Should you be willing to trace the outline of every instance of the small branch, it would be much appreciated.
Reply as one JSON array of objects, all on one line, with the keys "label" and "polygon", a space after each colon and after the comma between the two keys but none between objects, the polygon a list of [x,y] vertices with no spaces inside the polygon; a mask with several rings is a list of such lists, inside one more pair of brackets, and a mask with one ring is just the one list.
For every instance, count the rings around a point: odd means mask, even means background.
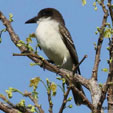
[{"label": "small branch", "polygon": [[71,89],[70,87],[68,88],[66,93],[64,93],[64,97],[62,105],[61,105],[59,113],[63,113],[63,111],[65,107],[67,102],[67,98]]},{"label": "small branch", "polygon": [[[98,103],[97,108],[98,112],[96,113],[100,113],[102,106],[103,103],[106,97],[106,94],[108,90],[108,86],[106,82],[105,86],[104,84],[102,88],[102,93]],[[108,83],[109,80],[109,76],[107,81]]]},{"label": "small branch", "polygon": [[20,112],[15,109],[11,107],[10,107],[7,105],[1,102],[0,103],[0,110],[1,110],[6,113],[17,113]]},{"label": "small branch", "polygon": [[49,106],[49,113],[53,113],[53,105],[51,97],[51,91],[47,91],[48,98]]},{"label": "small branch", "polygon": [[14,107],[14,106],[4,95],[0,94],[0,98],[5,102],[12,107]]},{"label": "small branch", "polygon": [[[109,71],[107,80],[105,85],[103,85],[102,90],[102,94],[100,98],[100,103],[99,101],[97,109],[100,110],[101,110],[102,105],[106,97],[106,94],[108,90],[110,84],[108,83],[110,83],[112,79],[111,78],[113,74],[113,62],[110,63],[111,62],[108,62],[109,64]],[[113,37],[111,42],[111,40],[109,40],[109,44],[110,48],[109,53],[110,58],[109,58],[110,60],[112,56],[113,57],[113,51],[112,53],[113,49]],[[112,59],[113,59],[113,58],[112,58]]]},{"label": "small branch", "polygon": [[[1,105],[1,110],[3,110],[4,112],[5,108],[7,108],[9,106],[9,108],[6,110],[7,111],[7,113],[13,113],[14,110],[14,113],[18,113],[17,111],[20,111],[25,113],[33,113],[30,111],[25,106],[24,109],[21,109],[21,108],[13,104],[4,95],[0,94],[0,97],[4,102],[6,102],[8,105],[5,106],[5,105],[4,105],[3,104]],[[8,112],[10,107],[10,108],[11,111],[10,112]],[[2,105],[3,105],[3,106]],[[3,109],[2,109],[3,108]],[[7,111],[8,110],[8,111]]]},{"label": "small branch", "polygon": [[101,0],[101,4],[100,4],[102,7],[104,14],[102,22],[102,25],[100,29],[101,30],[98,41],[96,50],[95,61],[92,73],[92,77],[93,79],[97,80],[97,74],[100,60],[100,55],[103,41],[104,37],[104,31],[105,29],[108,16],[108,10],[106,8],[104,4],[104,0]]},{"label": "small branch", "polygon": [[80,65],[87,57],[87,55],[84,55],[84,56],[80,62],[75,66],[73,70],[76,70],[72,73],[76,73],[75,72]]},{"label": "small branch", "polygon": [[72,88],[76,91],[75,92],[79,94],[83,100],[86,106],[87,105],[93,112],[94,108],[94,107],[92,103],[90,102],[89,101],[84,94],[75,87]]},{"label": "small branch", "polygon": [[113,10],[111,1],[113,0],[108,0],[108,6],[109,10],[112,23],[112,27],[113,25]]},{"label": "small branch", "polygon": [[24,96],[26,96],[30,98],[35,105],[35,108],[36,106],[39,111],[39,113],[44,113],[43,109],[41,107],[38,103],[37,99],[33,98],[31,94],[32,93],[30,93],[26,91],[24,94]]},{"label": "small branch", "polygon": [[[38,55],[33,53],[20,53],[22,54],[13,53],[13,56],[27,56],[31,57],[29,56],[34,57],[41,60],[42,62],[37,64],[40,66],[41,66],[43,62],[44,64],[45,68],[49,70],[48,68],[45,67],[48,66],[51,67],[52,71],[51,69],[50,71],[54,72],[58,74],[62,77],[66,79],[67,81],[71,80],[71,81],[75,82],[75,81],[80,83],[85,87],[88,89],[89,89],[89,85],[88,81],[90,81],[86,79],[80,75],[75,73],[74,77],[73,79],[72,72],[64,69],[60,69],[56,66],[52,64],[50,64],[47,60],[43,59]],[[84,58],[80,61],[82,62],[82,60],[83,60],[87,57],[85,55]],[[66,76],[69,75],[70,75],[70,77]]]},{"label": "small branch", "polygon": [[108,98],[107,96],[108,104],[108,112],[111,113],[113,112],[113,35],[110,42],[110,48],[109,52],[110,56],[109,65],[109,77],[108,75],[109,79],[108,84],[107,83],[108,89]]}]

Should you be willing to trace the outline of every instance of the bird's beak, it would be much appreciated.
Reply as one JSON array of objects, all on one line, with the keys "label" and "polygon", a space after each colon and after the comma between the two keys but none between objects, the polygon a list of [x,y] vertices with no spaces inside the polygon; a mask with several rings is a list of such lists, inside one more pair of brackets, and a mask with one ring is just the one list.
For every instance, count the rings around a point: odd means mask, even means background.
[{"label": "bird's beak", "polygon": [[25,22],[25,24],[35,23],[39,20],[38,19],[37,17],[34,17],[30,19]]}]

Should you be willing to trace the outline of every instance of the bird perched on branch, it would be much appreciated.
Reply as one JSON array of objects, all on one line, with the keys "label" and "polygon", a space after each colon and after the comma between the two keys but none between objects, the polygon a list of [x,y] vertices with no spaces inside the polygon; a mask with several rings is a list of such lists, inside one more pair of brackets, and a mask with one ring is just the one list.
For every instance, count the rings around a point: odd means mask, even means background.
[{"label": "bird perched on branch", "polygon": [[[37,40],[41,48],[50,60],[53,61],[56,65],[60,65],[63,68],[72,71],[73,65],[75,65],[75,66],[79,63],[78,58],[78,57],[73,41],[69,32],[65,26],[65,23],[63,18],[59,11],[53,8],[44,8],[46,9],[42,9],[38,14],[38,15],[29,20],[25,22],[26,24],[31,23],[37,23],[38,25],[38,26],[35,33]],[[74,97],[75,103],[78,105],[83,104],[83,100],[82,99],[78,93],[74,91],[74,90],[72,87],[72,92]],[[84,94],[84,92],[80,84],[79,83],[75,83],[74,86]],[[78,66],[75,72],[80,74],[80,70]]]}]

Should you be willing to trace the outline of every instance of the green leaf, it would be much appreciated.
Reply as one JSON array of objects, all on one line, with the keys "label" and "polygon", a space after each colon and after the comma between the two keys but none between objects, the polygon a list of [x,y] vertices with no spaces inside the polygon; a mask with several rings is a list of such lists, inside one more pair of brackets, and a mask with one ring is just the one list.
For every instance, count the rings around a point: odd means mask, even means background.
[{"label": "green leaf", "polygon": [[45,60],[41,55],[40,58],[41,60]]},{"label": "green leaf", "polygon": [[96,2],[93,2],[94,10],[97,11],[98,7],[97,9]]},{"label": "green leaf", "polygon": [[46,79],[47,85],[51,84],[50,83],[49,79],[47,77]]},{"label": "green leaf", "polygon": [[20,106],[24,107],[25,105],[25,100],[23,99],[17,104]]},{"label": "green leaf", "polygon": [[60,77],[56,77],[56,79],[61,80],[63,79]]},{"label": "green leaf", "polygon": [[86,4],[86,0],[82,0],[82,5],[85,6]]},{"label": "green leaf", "polygon": [[37,36],[33,33],[28,36],[34,38]]},{"label": "green leaf", "polygon": [[96,2],[93,2],[93,6],[96,7]]},{"label": "green leaf", "polygon": [[9,21],[12,22],[13,22],[13,14],[11,12],[9,15]]},{"label": "green leaf", "polygon": [[67,107],[72,108],[74,106],[71,104]]},{"label": "green leaf", "polygon": [[23,45],[19,43],[18,45],[17,43],[17,47],[21,47]]},{"label": "green leaf", "polygon": [[30,104],[27,106],[30,110],[30,111],[34,113],[35,112],[36,112],[35,106],[34,106]]},{"label": "green leaf", "polygon": [[107,47],[108,52],[110,49],[110,47]]},{"label": "green leaf", "polygon": [[111,24],[110,23],[106,23],[106,25],[110,28],[111,28]]},{"label": "green leaf", "polygon": [[26,46],[29,50],[30,51],[34,51],[34,49],[32,48],[33,47],[28,44],[26,44]]},{"label": "green leaf", "polygon": [[102,88],[103,86],[103,84],[101,83],[99,83],[99,87]]},{"label": "green leaf", "polygon": [[32,95],[34,99],[38,99],[38,92],[34,91],[33,90]]},{"label": "green leaf", "polygon": [[97,36],[98,32],[98,31],[96,31],[95,33]]},{"label": "green leaf", "polygon": [[25,44],[25,42],[21,40],[20,39],[18,43]]},{"label": "green leaf", "polygon": [[7,92],[8,98],[12,98],[12,91],[8,90],[5,90],[6,94]]},{"label": "green leaf", "polygon": [[29,87],[33,87],[34,89],[35,91],[37,87],[37,86],[40,81],[40,78],[38,77],[34,78],[33,77],[31,81],[30,79],[30,83]]},{"label": "green leaf", "polygon": [[53,96],[57,95],[56,94],[57,86],[53,81],[50,86],[51,89],[53,93]]},{"label": "green leaf", "polygon": [[95,51],[97,49],[97,45],[95,41],[93,44],[94,46]]},{"label": "green leaf", "polygon": [[96,7],[94,9],[96,12],[98,8]]},{"label": "green leaf", "polygon": [[97,31],[100,32],[101,31],[99,26],[98,28],[97,26]]},{"label": "green leaf", "polygon": [[2,38],[0,36],[0,44],[2,42]]},{"label": "green leaf", "polygon": [[17,44],[18,47],[21,47],[22,45],[26,45],[24,41],[20,40],[19,40]]},{"label": "green leaf", "polygon": [[32,43],[32,41],[31,37],[27,37],[29,38],[26,38],[26,42],[29,44],[30,43]]},{"label": "green leaf", "polygon": [[72,99],[72,97],[70,97],[66,100],[69,101],[73,100]]},{"label": "green leaf", "polygon": [[102,71],[104,72],[108,72],[108,68],[103,68]]},{"label": "green leaf", "polygon": [[30,111],[32,112],[36,112],[36,110],[34,106],[33,105]]},{"label": "green leaf", "polygon": [[110,28],[106,28],[104,34],[105,39],[106,38],[110,38],[112,34],[112,29]]},{"label": "green leaf", "polygon": [[30,63],[30,66],[36,66],[38,64],[36,63]]},{"label": "green leaf", "polygon": [[113,59],[112,58],[109,60],[110,64],[112,63]]},{"label": "green leaf", "polygon": [[64,85],[66,81],[65,78],[62,78],[62,82]]}]

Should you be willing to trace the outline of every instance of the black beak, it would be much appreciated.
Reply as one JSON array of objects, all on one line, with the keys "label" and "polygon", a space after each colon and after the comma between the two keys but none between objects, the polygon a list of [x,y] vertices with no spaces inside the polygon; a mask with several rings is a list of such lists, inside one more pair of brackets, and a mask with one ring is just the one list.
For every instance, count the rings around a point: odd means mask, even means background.
[{"label": "black beak", "polygon": [[35,23],[39,20],[38,19],[37,17],[34,17],[30,19],[25,22],[25,24]]}]

